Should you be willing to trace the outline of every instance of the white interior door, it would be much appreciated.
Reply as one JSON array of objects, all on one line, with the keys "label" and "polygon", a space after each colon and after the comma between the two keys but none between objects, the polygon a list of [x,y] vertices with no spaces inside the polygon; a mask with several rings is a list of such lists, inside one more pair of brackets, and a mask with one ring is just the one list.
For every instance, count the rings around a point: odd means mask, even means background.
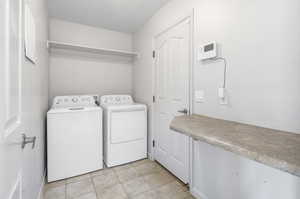
[{"label": "white interior door", "polygon": [[21,198],[22,165],[21,134],[22,123],[21,112],[21,87],[20,89],[21,81],[21,66],[20,68],[21,60],[21,6],[22,8],[21,1],[17,0],[6,0],[0,2],[0,25],[1,29],[0,34],[0,63],[1,61],[0,70],[0,107],[0,169],[0,198],[17,199]]},{"label": "white interior door", "polygon": [[0,25],[1,29],[0,34],[0,112],[0,199],[34,199],[25,193],[26,185],[25,181],[31,181],[23,175],[24,156],[25,150],[22,149],[22,135],[24,131],[24,120],[25,118],[23,114],[24,98],[29,96],[24,96],[22,89],[22,80],[23,46],[23,30],[22,26],[23,18],[23,7],[22,0],[0,0]]},{"label": "white interior door", "polygon": [[158,36],[155,41],[155,48],[156,56],[155,60],[156,70],[156,78],[155,93],[156,97],[155,108],[155,159],[168,169],[185,183],[188,183],[188,174],[189,140],[187,136],[178,133],[174,131],[170,130],[169,126],[171,121],[175,116],[189,113],[189,74],[191,62],[191,20],[189,18],[174,26]]}]

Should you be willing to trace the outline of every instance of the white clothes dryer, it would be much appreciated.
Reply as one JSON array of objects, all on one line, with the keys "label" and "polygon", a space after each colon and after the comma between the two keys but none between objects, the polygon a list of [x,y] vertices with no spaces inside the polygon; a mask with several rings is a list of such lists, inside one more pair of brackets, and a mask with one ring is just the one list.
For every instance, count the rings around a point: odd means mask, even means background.
[{"label": "white clothes dryer", "polygon": [[106,95],[101,97],[100,104],[104,111],[104,161],[107,167],[115,166],[142,159],[147,157],[147,109],[146,105],[142,104],[134,103],[132,97],[129,95]]}]

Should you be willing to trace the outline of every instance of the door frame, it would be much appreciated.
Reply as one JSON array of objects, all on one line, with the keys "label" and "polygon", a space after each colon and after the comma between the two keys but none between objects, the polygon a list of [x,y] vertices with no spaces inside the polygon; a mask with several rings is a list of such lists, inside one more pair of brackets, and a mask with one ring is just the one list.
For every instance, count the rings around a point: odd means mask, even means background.
[{"label": "door frame", "polygon": [[[188,19],[190,19],[190,55],[189,78],[189,111],[189,115],[193,114],[193,101],[194,79],[193,72],[195,63],[194,60],[194,20],[195,22],[194,15],[194,8],[191,12],[179,18],[173,23],[162,30],[160,31],[152,37],[152,48],[154,52],[155,50],[155,42],[158,37],[162,34],[166,32],[182,22]],[[152,122],[150,123],[151,129],[149,139],[150,137],[150,148],[149,157],[151,160],[155,160],[155,150],[152,143],[157,137],[156,130],[156,124],[155,120],[156,112],[156,106],[155,101],[154,103],[152,99],[151,107],[151,111],[152,113],[150,117]],[[156,64],[156,60],[154,57],[152,60],[152,96],[155,96],[156,100],[157,98],[156,87],[157,71]]]}]

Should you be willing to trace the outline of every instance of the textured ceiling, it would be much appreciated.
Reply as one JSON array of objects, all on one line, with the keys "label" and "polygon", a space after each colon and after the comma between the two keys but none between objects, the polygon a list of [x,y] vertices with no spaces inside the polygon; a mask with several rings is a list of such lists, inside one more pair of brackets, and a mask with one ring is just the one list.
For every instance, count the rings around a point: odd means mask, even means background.
[{"label": "textured ceiling", "polygon": [[127,32],[135,32],[140,27],[161,7],[169,0],[48,0],[49,16],[73,22],[94,26],[105,28],[118,31]]}]

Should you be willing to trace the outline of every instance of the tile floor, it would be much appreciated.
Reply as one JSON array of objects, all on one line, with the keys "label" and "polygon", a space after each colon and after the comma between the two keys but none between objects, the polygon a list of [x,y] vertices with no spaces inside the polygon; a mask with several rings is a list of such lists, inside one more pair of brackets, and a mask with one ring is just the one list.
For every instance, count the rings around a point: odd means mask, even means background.
[{"label": "tile floor", "polygon": [[146,159],[113,168],[108,168],[80,176],[47,184],[45,187],[44,199],[48,199],[193,199],[186,186],[182,183],[165,169],[157,163]]}]

